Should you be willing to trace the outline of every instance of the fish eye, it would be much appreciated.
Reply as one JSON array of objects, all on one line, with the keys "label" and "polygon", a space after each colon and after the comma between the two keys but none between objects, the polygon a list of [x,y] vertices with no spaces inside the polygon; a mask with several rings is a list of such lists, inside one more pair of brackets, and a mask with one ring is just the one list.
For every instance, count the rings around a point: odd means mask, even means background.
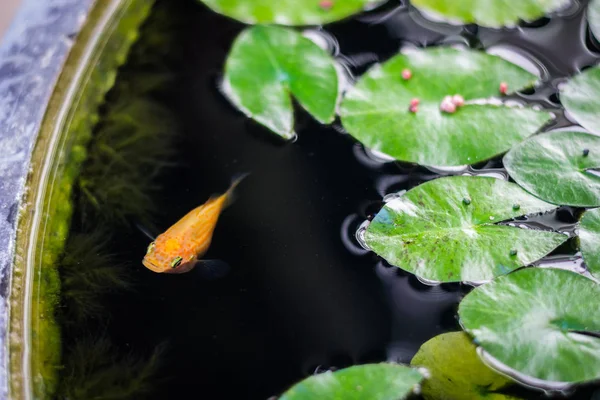
[{"label": "fish eye", "polygon": [[147,254],[148,254],[153,250],[155,246],[155,242],[151,242],[147,248]]},{"label": "fish eye", "polygon": [[174,268],[178,267],[180,265],[183,260],[183,258],[178,256],[171,262],[171,267]]}]

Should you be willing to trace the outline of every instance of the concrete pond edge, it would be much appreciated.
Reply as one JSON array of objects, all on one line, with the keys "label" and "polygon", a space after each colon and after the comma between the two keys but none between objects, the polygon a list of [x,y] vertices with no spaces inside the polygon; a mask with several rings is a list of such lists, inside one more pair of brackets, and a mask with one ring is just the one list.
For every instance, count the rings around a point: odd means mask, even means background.
[{"label": "concrete pond edge", "polygon": [[[36,347],[35,341],[47,340],[38,338],[30,339],[37,334],[31,326],[41,323],[30,316],[32,309],[43,315],[35,317],[43,324],[52,325],[54,317],[42,314],[53,309],[43,304],[41,312],[31,299],[33,291],[38,297],[47,295],[38,280],[44,279],[43,270],[33,272],[30,265],[52,262],[56,256],[48,258],[43,252],[43,245],[36,244],[38,227],[42,219],[53,218],[60,220],[45,225],[62,227],[63,232],[44,232],[45,226],[40,230],[58,247],[64,245],[71,213],[70,203],[57,218],[47,204],[69,200],[72,182],[61,175],[66,167],[50,168],[49,164],[63,163],[66,156],[71,173],[85,160],[85,146],[97,117],[97,108],[114,82],[117,68],[123,63],[130,46],[137,37],[137,30],[149,12],[153,0],[25,0],[0,45],[0,398],[44,398],[45,382],[32,363],[44,364],[45,359],[32,361]],[[38,192],[38,186],[48,186],[46,169],[59,176],[63,189]],[[78,136],[59,151],[47,144],[63,141],[66,135]],[[41,344],[44,351],[60,350],[60,344]],[[56,280],[57,272],[51,270],[50,279]],[[71,134],[76,127],[84,133]]]}]

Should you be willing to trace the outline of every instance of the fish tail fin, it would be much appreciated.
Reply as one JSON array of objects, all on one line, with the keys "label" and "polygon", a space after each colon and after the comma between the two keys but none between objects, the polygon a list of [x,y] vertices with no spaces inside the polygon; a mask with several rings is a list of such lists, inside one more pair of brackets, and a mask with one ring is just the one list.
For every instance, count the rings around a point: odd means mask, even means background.
[{"label": "fish tail fin", "polygon": [[251,173],[238,173],[232,178],[232,182],[229,188],[224,195],[225,197],[225,202],[224,206],[225,208],[231,205],[236,199],[236,191],[237,186]]}]

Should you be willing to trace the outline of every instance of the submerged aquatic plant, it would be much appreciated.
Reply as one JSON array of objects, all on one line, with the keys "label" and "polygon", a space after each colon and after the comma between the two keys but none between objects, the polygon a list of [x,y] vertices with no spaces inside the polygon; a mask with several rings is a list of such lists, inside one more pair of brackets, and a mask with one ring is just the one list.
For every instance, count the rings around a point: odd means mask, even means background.
[{"label": "submerged aquatic plant", "polygon": [[87,221],[91,219],[121,226],[127,226],[131,220],[150,226],[155,207],[152,196],[159,188],[156,179],[174,156],[174,145],[178,125],[172,112],[161,99],[168,91],[174,76],[169,60],[178,60],[179,51],[173,51],[170,32],[177,26],[162,2],[153,12],[150,18],[141,30],[141,38],[133,47],[127,62],[119,71],[119,79],[109,93],[89,148],[89,156],[81,172],[78,182],[81,219]]},{"label": "submerged aquatic plant", "polygon": [[58,398],[68,400],[83,400],[100,399],[104,400],[141,399],[154,388],[162,354],[165,346],[159,344],[148,358],[141,357],[131,354],[120,356],[119,350],[105,337],[83,339],[75,343],[68,353],[62,386]]},{"label": "submerged aquatic plant", "polygon": [[[141,399],[153,389],[164,346],[158,346],[148,358],[131,354],[125,355],[104,336],[81,338],[82,333],[100,327],[110,331],[106,319],[101,316],[108,295],[119,290],[130,289],[133,285],[127,266],[110,253],[107,246],[111,240],[118,240],[123,228],[133,221],[149,226],[155,206],[152,196],[159,187],[156,179],[174,153],[174,141],[177,125],[170,110],[161,100],[174,76],[166,60],[172,37],[166,28],[165,3],[154,11],[142,29],[140,39],[132,48],[126,64],[119,69],[117,82],[107,95],[89,145],[87,158],[76,181],[76,214],[66,249],[61,259],[63,340],[67,343],[63,350],[63,371],[58,398],[71,400],[86,399]],[[95,327],[90,327],[90,317],[96,317]],[[169,18],[174,27],[177,19]],[[158,38],[162,45],[157,45]]]},{"label": "submerged aquatic plant", "polygon": [[109,237],[104,230],[97,230],[90,233],[78,233],[69,238],[60,266],[62,281],[63,323],[67,325],[80,325],[86,318],[99,314],[104,308],[102,301],[102,296],[107,293],[123,289],[129,289],[132,285],[130,275],[124,265],[116,262],[113,256],[107,253],[106,247]]},{"label": "submerged aquatic plant", "polygon": [[90,156],[79,178],[80,204],[84,220],[93,217],[101,221],[124,224],[131,218],[148,223],[155,208],[151,193],[158,189],[155,179],[162,170],[168,164],[168,160],[173,154],[172,136],[175,130],[172,116],[164,107],[149,99],[140,98],[134,99],[121,97],[120,101],[112,107],[112,111],[105,117],[94,138],[90,150]]}]

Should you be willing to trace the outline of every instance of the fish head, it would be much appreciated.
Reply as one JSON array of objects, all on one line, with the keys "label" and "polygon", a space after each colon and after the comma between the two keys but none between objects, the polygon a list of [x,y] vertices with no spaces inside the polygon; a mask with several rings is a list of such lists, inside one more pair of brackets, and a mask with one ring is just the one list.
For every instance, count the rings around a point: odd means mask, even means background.
[{"label": "fish head", "polygon": [[194,267],[197,262],[197,256],[192,248],[187,247],[184,242],[172,237],[166,237],[162,235],[153,242],[149,244],[146,254],[143,259],[142,262],[145,267],[157,273],[182,273],[190,271]]}]

